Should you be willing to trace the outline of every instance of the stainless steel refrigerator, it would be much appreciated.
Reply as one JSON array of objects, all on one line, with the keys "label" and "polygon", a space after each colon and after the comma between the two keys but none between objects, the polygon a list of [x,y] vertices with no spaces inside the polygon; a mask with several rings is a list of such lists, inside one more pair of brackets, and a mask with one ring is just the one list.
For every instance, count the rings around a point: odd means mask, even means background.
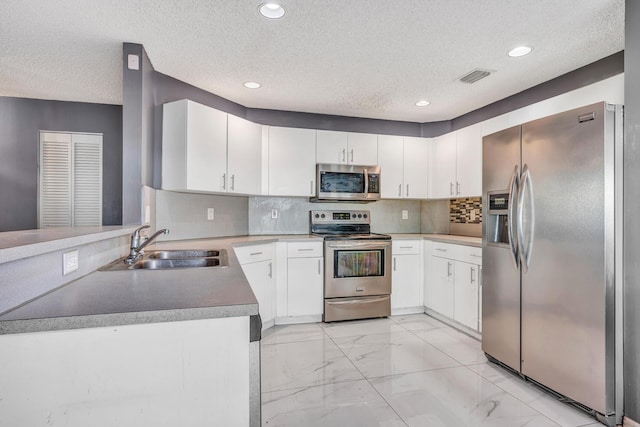
[{"label": "stainless steel refrigerator", "polygon": [[482,348],[487,355],[532,380],[590,409],[600,421],[613,426],[622,416],[622,303],[621,297],[622,269],[622,106],[598,103],[512,127],[483,138],[483,223]]}]

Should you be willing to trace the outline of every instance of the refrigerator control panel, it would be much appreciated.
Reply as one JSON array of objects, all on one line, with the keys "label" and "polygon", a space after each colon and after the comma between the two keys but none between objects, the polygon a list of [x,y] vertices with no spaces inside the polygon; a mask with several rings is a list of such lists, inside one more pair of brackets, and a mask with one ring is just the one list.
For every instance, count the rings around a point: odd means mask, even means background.
[{"label": "refrigerator control panel", "polygon": [[492,213],[499,214],[504,212],[508,209],[509,201],[509,192],[489,192],[488,195],[489,200],[488,213]]}]

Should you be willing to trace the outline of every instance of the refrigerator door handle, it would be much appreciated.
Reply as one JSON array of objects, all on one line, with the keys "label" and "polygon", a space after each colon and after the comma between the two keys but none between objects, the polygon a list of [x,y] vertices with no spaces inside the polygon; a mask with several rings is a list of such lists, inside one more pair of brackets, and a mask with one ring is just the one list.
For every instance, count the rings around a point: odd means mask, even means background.
[{"label": "refrigerator door handle", "polygon": [[[533,243],[534,229],[534,211],[531,174],[526,163],[522,170],[522,174],[520,180],[521,184],[518,195],[518,243],[523,274],[527,272],[530,264]],[[524,216],[528,208],[530,217],[528,223],[527,241],[525,243]],[[529,199],[525,206],[525,196],[529,193]]]},{"label": "refrigerator door handle", "polygon": [[511,257],[514,267],[517,271],[519,267],[518,264],[518,245],[517,238],[514,232],[515,228],[516,211],[515,210],[517,205],[515,199],[518,195],[520,183],[519,176],[519,166],[516,164],[514,168],[510,183],[509,190],[508,215],[507,222],[508,220],[508,236],[510,249],[512,257]]}]

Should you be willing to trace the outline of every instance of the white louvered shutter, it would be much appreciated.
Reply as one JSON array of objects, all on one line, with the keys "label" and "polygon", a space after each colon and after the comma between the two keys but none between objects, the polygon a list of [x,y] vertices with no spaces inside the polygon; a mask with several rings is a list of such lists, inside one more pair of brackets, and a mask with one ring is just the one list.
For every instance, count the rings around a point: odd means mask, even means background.
[{"label": "white louvered shutter", "polygon": [[41,132],[39,188],[39,228],[58,227],[72,226],[71,193],[71,134],[47,133]]},{"label": "white louvered shutter", "polygon": [[39,205],[38,228],[74,226],[89,226],[102,224],[102,135],[47,132],[40,132],[40,141]]},{"label": "white louvered shutter", "polygon": [[72,134],[73,148],[73,215],[73,226],[91,226],[102,225],[102,135]]}]

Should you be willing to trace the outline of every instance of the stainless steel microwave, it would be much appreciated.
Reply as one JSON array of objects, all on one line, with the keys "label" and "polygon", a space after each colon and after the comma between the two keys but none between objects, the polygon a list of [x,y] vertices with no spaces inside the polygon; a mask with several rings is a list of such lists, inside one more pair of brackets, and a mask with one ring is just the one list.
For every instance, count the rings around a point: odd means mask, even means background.
[{"label": "stainless steel microwave", "polygon": [[380,166],[349,165],[339,164],[329,164],[319,163],[316,167],[316,181],[317,185],[316,196],[310,199],[316,202],[327,201],[373,202],[380,199]]}]

